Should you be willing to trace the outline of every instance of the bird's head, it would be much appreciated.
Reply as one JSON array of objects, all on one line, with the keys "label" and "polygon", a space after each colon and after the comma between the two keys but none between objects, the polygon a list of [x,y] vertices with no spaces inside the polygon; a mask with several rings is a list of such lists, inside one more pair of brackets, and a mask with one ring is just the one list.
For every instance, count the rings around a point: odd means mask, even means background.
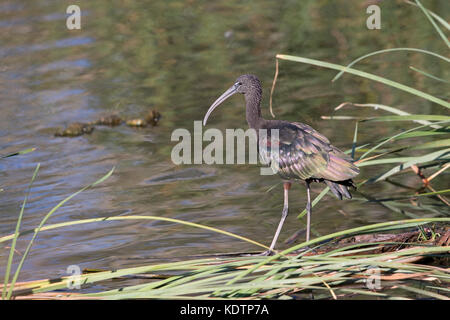
[{"label": "bird's head", "polygon": [[261,91],[261,83],[259,79],[254,75],[248,74],[244,75],[242,75],[236,79],[235,85],[237,85],[237,92],[240,93],[245,94],[249,92]]},{"label": "bird's head", "polygon": [[246,94],[250,95],[252,94],[257,95],[260,97],[262,94],[261,82],[256,76],[249,74],[245,74],[237,78],[234,84],[219,97],[210,107],[205,115],[203,122],[203,125],[206,125],[207,120],[210,115],[214,109],[227,99],[236,93]]}]

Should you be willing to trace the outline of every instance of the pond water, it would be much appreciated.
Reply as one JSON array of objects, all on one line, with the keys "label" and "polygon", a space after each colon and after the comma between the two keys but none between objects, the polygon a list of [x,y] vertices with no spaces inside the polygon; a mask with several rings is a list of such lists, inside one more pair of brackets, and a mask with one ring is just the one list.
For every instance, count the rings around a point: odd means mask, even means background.
[{"label": "pond water", "polygon": [[[173,1],[77,1],[82,11],[81,30],[67,30],[66,25],[66,1],[10,1],[0,2],[0,155],[36,147],[33,152],[0,160],[0,237],[13,233],[22,202],[36,165],[41,164],[24,213],[22,231],[36,227],[50,209],[67,196],[98,179],[115,166],[114,174],[103,183],[78,195],[56,211],[47,223],[51,224],[83,219],[127,215],[149,215],[180,219],[226,230],[269,245],[279,220],[284,201],[281,184],[266,192],[280,181],[277,176],[261,176],[255,165],[174,165],[171,160],[171,133],[179,127],[193,131],[193,121],[201,120],[209,105],[243,73],[257,74],[264,84],[263,115],[269,119],[268,100],[277,52],[343,64],[372,51],[395,47],[416,47],[438,52],[447,52],[445,46],[418,8],[399,2],[382,2],[381,30],[367,30],[366,23],[368,2],[354,1]],[[181,259],[194,255],[259,250],[251,244],[204,230],[167,222],[134,220],[78,225],[39,233],[19,280],[50,278],[64,275],[68,265],[78,265],[82,268],[120,268]],[[280,74],[274,96],[274,110],[277,118],[308,123],[327,136],[337,147],[347,150],[352,146],[355,122],[322,120],[321,115],[332,115],[334,107],[345,101],[386,104],[413,113],[443,112],[441,107],[386,86],[349,75],[331,84],[335,71],[281,60]],[[399,52],[379,55],[361,62],[357,68],[383,76],[438,96],[448,91],[448,85],[430,80],[409,69],[411,65],[441,77],[449,74],[438,59],[420,54]],[[348,228],[407,217],[378,204],[361,201],[337,201],[330,193],[314,208],[312,221],[313,237]],[[73,138],[54,137],[55,130],[73,122],[89,122],[112,113],[128,118],[141,117],[152,108],[163,114],[158,126],[137,129],[126,126],[96,128],[92,134]],[[246,128],[243,96],[235,96],[211,115],[208,126],[220,128]],[[283,242],[305,225],[295,217],[305,208],[305,186],[298,182],[290,192],[290,211],[277,246],[288,247]],[[384,126],[366,123],[359,128],[358,143],[363,144],[400,131],[402,123]],[[412,193],[385,182],[365,185],[362,191],[378,198]],[[336,114],[365,116],[385,113],[373,110],[348,108]],[[390,168],[380,166],[362,170],[356,181],[360,182]],[[0,280],[4,274],[10,243],[1,243],[0,248]],[[448,1],[430,1],[429,9],[439,13],[448,12]],[[403,177],[402,183],[419,187],[420,181],[414,174]],[[30,239],[29,234],[19,239],[17,249],[20,256]],[[324,185],[314,184],[313,195],[317,195]]]}]

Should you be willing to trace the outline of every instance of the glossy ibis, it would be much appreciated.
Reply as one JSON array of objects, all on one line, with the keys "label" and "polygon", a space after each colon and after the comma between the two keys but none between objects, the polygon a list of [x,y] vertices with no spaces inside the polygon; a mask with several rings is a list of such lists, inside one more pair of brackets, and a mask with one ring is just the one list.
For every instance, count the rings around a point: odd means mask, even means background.
[{"label": "glossy ibis", "polygon": [[261,108],[262,88],[261,83],[255,75],[241,75],[235,83],[212,104],[206,114],[203,121],[204,126],[213,110],[229,97],[236,93],[240,93],[244,95],[246,103],[246,119],[250,128],[257,130],[266,128],[267,138],[272,129],[278,129],[279,141],[279,153],[276,159],[273,151],[269,153],[270,147],[267,142],[269,138],[265,140],[259,139],[259,153],[264,163],[271,163],[277,160],[277,172],[284,182],[284,205],[281,219],[269,249],[263,254],[271,254],[273,250],[285,219],[288,214],[288,194],[292,181],[301,180],[305,181],[307,192],[307,220],[306,241],[310,240],[310,225],[311,207],[310,182],[324,182],[338,199],[346,198],[351,199],[349,187],[356,188],[351,179],[359,174],[359,169],[354,164],[352,158],[333,146],[327,138],[308,125],[302,123],[277,120],[266,120],[261,115]]}]

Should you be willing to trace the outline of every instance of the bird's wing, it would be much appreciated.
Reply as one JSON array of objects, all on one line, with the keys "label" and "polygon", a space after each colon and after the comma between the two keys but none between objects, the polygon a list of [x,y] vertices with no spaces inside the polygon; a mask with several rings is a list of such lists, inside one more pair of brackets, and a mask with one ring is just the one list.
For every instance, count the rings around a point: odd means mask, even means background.
[{"label": "bird's wing", "polygon": [[277,128],[279,131],[279,147],[278,166],[275,153],[268,151],[264,154],[264,148],[261,144],[260,148],[265,156],[266,161],[269,160],[273,169],[275,168],[280,176],[286,179],[301,179],[303,180],[311,178],[324,179],[334,181],[341,181],[350,179],[358,174],[359,170],[353,163],[353,159],[332,145],[328,139],[308,125],[300,123],[284,123]]}]

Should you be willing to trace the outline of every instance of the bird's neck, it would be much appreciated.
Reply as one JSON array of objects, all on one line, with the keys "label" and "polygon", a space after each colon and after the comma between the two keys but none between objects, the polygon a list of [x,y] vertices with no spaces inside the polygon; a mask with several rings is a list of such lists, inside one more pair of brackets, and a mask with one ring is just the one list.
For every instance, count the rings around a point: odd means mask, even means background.
[{"label": "bird's neck", "polygon": [[245,94],[246,106],[246,119],[250,128],[259,129],[261,126],[261,124],[264,120],[261,115],[261,110],[260,105],[262,97],[262,93],[261,90],[254,90]]}]

